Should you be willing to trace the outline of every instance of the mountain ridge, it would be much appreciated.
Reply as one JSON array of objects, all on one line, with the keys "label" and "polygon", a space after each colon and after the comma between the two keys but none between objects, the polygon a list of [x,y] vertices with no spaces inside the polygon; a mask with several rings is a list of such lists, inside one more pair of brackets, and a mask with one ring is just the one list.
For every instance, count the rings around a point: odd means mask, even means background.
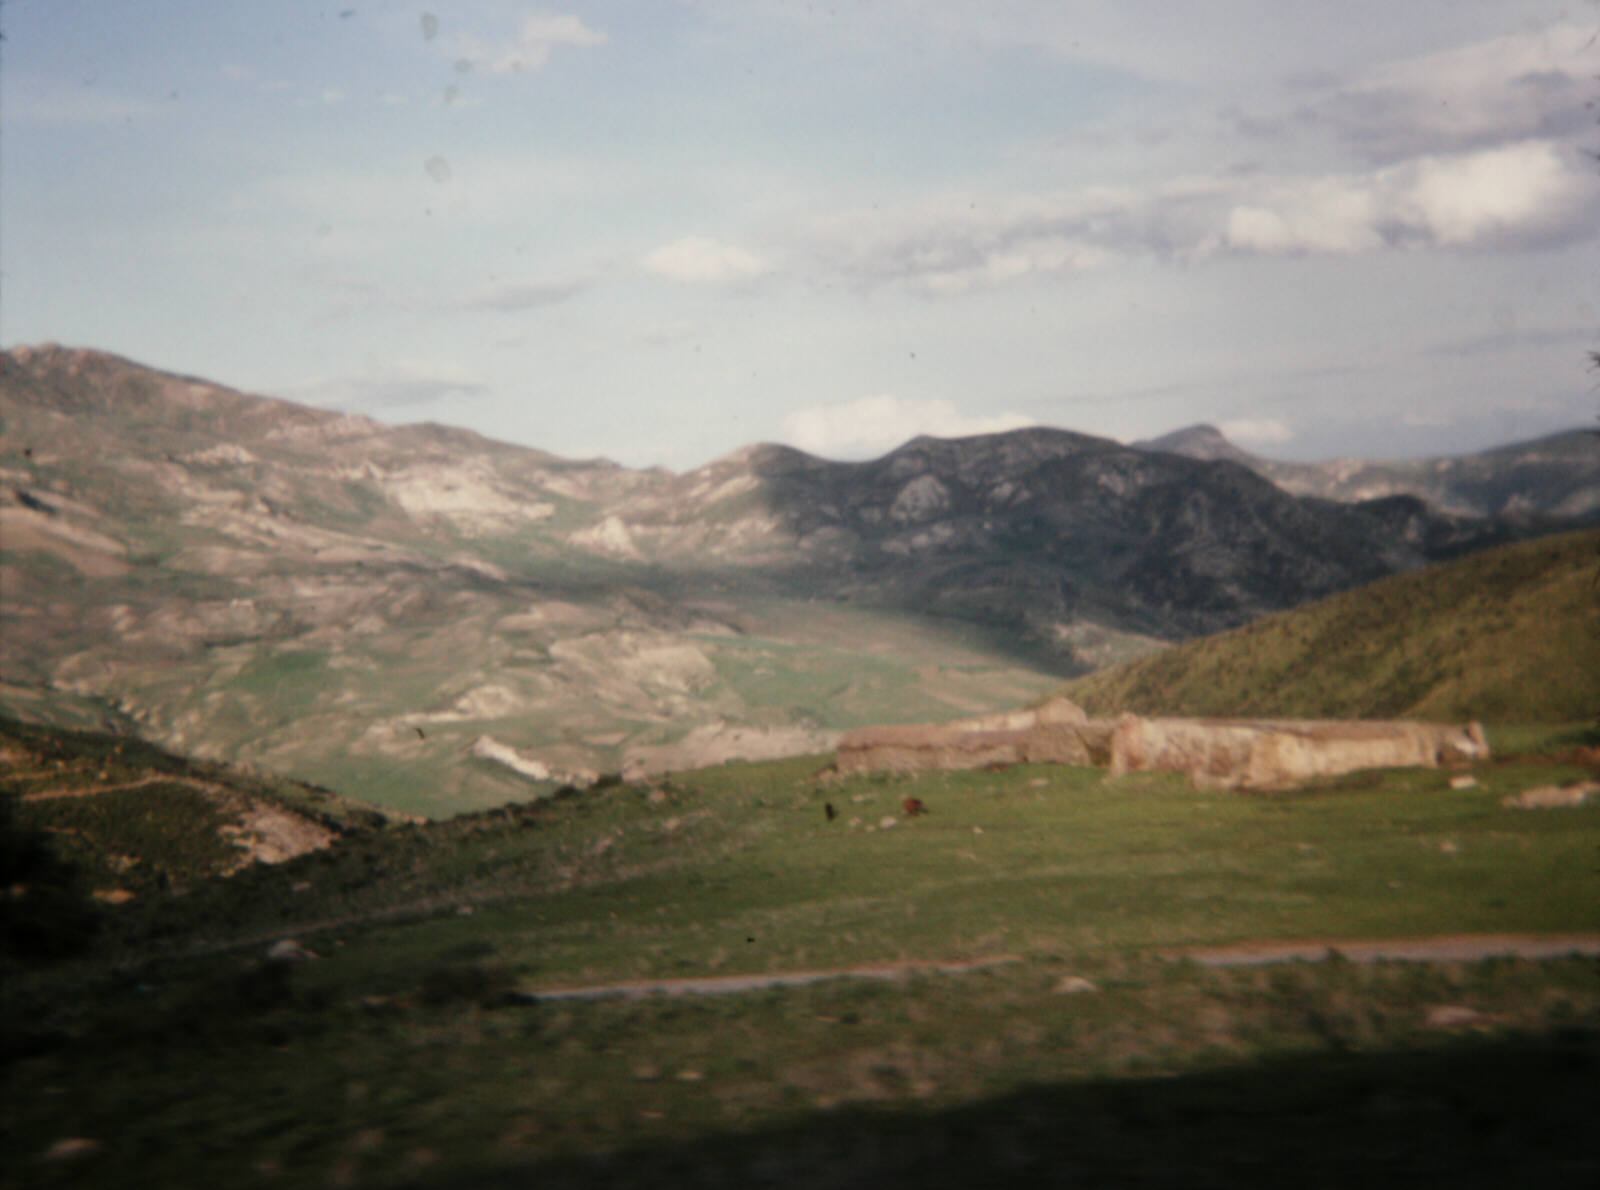
[{"label": "mountain ridge", "polygon": [[54,697],[80,722],[88,699],[166,746],[258,765],[430,814],[504,801],[698,747],[726,750],[733,739],[806,739],[864,723],[947,718],[1016,706],[1071,675],[1383,576],[1542,529],[1541,523],[1441,515],[1413,496],[1355,505],[1291,496],[1245,465],[1135,449],[1095,436],[1041,427],[962,439],[915,438],[874,461],[834,463],[779,444],[754,444],[681,475],[569,459],[437,425],[399,426],[250,395],[84,349],[24,348],[0,354],[1,703],[45,715]]},{"label": "mountain ridge", "polygon": [[1593,477],[1600,465],[1600,436],[1592,429],[1576,428],[1497,446],[1468,455],[1379,460],[1346,457],[1314,462],[1295,462],[1265,458],[1237,447],[1215,426],[1201,423],[1133,444],[1136,448],[1178,453],[1197,458],[1229,458],[1248,467],[1292,493],[1346,501],[1380,499],[1400,495],[1416,496],[1444,513],[1472,516],[1543,516],[1589,521],[1600,517],[1600,489]]}]

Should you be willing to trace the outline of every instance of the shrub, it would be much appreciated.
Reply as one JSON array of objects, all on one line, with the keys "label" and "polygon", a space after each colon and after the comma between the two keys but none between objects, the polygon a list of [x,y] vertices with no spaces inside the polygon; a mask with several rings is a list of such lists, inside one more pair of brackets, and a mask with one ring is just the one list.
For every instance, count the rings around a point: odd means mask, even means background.
[{"label": "shrub", "polygon": [[0,954],[28,958],[59,958],[86,950],[102,924],[102,913],[90,896],[80,869],[60,858],[44,831],[16,822],[14,798],[0,796]]}]

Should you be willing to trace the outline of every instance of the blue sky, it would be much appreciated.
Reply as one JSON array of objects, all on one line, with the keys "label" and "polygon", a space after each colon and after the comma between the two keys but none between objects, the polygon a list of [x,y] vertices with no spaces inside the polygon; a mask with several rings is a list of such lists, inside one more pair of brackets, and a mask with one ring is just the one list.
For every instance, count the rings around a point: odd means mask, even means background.
[{"label": "blue sky", "polygon": [[1503,0],[1212,0],[1061,0],[647,0],[539,5],[503,0],[224,4],[177,0],[7,0],[0,9],[0,341],[94,346],[238,387],[399,422],[438,420],[565,455],[686,469],[752,441],[785,441],[831,458],[868,458],[910,437],[1048,424],[1130,440],[1209,420],[1258,453],[1291,458],[1448,454],[1593,422],[1600,390],[1586,354],[1600,343],[1600,3]]}]

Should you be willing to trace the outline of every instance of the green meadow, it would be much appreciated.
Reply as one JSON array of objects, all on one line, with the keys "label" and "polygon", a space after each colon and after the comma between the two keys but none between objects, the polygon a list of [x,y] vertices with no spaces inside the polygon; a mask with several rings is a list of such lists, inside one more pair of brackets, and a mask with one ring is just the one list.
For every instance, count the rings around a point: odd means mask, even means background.
[{"label": "green meadow", "polygon": [[[616,785],[428,824],[359,830],[328,851],[104,908],[92,943],[51,962],[8,958],[0,1004],[5,1025],[4,1164],[11,1185],[226,1184],[260,1186],[1279,1184],[1580,1184],[1599,1168],[1585,1126],[1600,1058],[1600,983],[1594,958],[1359,964],[1343,960],[1217,969],[1181,959],[1185,950],[1277,939],[1351,940],[1453,934],[1573,934],[1600,928],[1600,805],[1528,812],[1500,804],[1521,789],[1588,777],[1599,735],[1579,726],[1490,733],[1498,756],[1469,770],[1365,773],[1287,795],[1249,796],[1194,790],[1177,776],[1049,767],[837,780],[819,757],[694,771],[651,786]],[[556,1000],[539,993],[571,987],[963,961],[982,963],[960,974],[911,969],[896,979],[845,978],[729,994]],[[21,830],[64,829],[48,801],[14,804]],[[289,937],[317,956],[295,965],[266,962],[267,947]]]}]

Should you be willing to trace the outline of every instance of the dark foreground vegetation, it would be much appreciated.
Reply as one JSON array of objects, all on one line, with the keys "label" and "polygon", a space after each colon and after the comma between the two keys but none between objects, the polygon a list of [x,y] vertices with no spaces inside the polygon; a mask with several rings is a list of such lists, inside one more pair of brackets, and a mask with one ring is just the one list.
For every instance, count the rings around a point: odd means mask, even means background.
[{"label": "dark foreground vegetation", "polygon": [[[1589,1124],[1600,1063],[1600,967],[1593,958],[1202,967],[1172,954],[1273,938],[1360,939],[1448,934],[1570,935],[1600,928],[1600,805],[1525,811],[1501,804],[1515,792],[1595,777],[1591,728],[1493,730],[1498,759],[1469,770],[1361,774],[1289,796],[1198,793],[1171,776],[1054,768],[821,781],[819,760],[725,766],[649,787],[620,786],[438,823],[353,831],[325,852],[140,894],[123,905],[93,901],[93,868],[53,853],[99,926],[49,955],[12,947],[0,978],[0,1177],[14,1186],[1033,1185],[1583,1185],[1600,1173]],[[967,972],[765,988],[734,995],[552,1000],[541,991],[614,982],[1003,958]],[[7,836],[35,846],[56,833],[19,820],[17,801]]]}]

